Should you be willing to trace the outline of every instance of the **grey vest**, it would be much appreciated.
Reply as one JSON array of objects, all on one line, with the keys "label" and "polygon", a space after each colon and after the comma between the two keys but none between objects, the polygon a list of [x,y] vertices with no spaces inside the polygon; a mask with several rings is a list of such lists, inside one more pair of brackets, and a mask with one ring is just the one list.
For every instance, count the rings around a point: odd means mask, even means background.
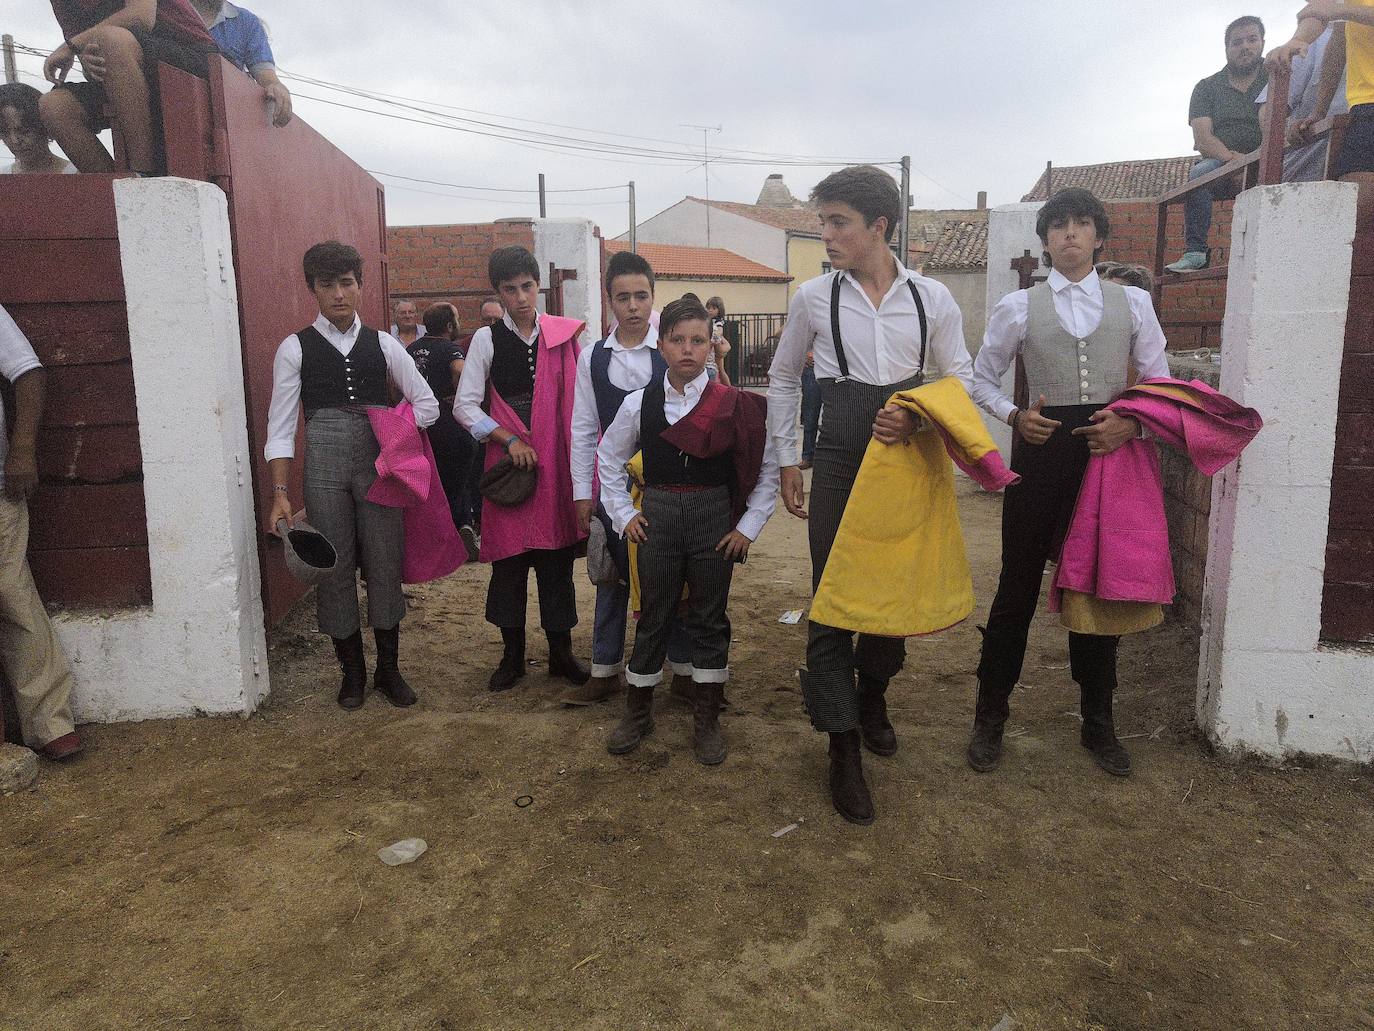
[{"label": "grey vest", "polygon": [[1101,321],[1094,331],[1081,339],[1070,334],[1061,324],[1055,309],[1052,289],[1045,283],[1028,289],[1028,319],[1022,353],[1032,402],[1043,393],[1047,407],[1087,404],[1106,404],[1126,388],[1130,358],[1133,322],[1125,289],[1118,284],[1102,282],[1103,310]]}]

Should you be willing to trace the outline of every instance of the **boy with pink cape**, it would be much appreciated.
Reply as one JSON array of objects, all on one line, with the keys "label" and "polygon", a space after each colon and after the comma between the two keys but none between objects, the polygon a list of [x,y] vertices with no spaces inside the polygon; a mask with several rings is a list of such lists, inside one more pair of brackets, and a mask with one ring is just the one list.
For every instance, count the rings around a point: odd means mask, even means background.
[{"label": "boy with pink cape", "polygon": [[486,449],[485,468],[489,470],[507,459],[518,469],[536,473],[532,494],[516,505],[500,505],[487,498],[483,500],[481,560],[493,564],[486,605],[486,620],[501,629],[504,653],[487,686],[495,692],[511,688],[525,673],[527,575],[533,569],[537,582],[541,623],[548,641],[550,673],[580,685],[588,681],[591,671],[572,654],[571,629],[578,623],[572,572],[577,543],[585,537],[578,528],[570,471],[571,426],[581,321],[538,313],[539,267],[532,254],[520,246],[495,250],[489,260],[489,280],[507,309],[502,320],[473,334],[454,405],[454,416]]}]

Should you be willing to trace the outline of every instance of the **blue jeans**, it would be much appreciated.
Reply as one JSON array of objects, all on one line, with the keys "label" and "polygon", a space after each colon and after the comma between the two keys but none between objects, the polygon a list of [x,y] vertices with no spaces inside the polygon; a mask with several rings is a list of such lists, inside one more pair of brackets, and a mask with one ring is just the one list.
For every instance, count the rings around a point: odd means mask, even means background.
[{"label": "blue jeans", "polygon": [[[629,599],[628,572],[628,548],[624,538],[614,534],[602,507],[598,505],[597,518],[605,518],[608,545],[624,575],[615,585],[598,586],[596,591],[591,674],[597,677],[612,677],[625,670],[624,651]],[[692,639],[687,635],[683,622],[675,617],[670,630],[668,648],[668,658],[675,675],[692,675]]]},{"label": "blue jeans", "polygon": [[[1185,197],[1185,251],[1192,252],[1208,253],[1208,237],[1210,232],[1212,217],[1213,193],[1210,188],[1202,188]],[[1188,176],[1189,181],[1195,180],[1223,166],[1226,162],[1213,158],[1202,158],[1193,165]]]},{"label": "blue jeans", "polygon": [[803,430],[803,437],[801,458],[806,461],[811,461],[814,456],[821,406],[821,394],[815,375],[813,366],[805,366],[802,375],[802,397],[801,418]]}]

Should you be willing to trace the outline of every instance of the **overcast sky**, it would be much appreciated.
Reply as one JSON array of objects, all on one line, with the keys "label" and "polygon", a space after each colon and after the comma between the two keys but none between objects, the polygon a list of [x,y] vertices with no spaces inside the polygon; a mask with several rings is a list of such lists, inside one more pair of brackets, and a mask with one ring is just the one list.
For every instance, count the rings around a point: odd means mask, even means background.
[{"label": "overcast sky", "polygon": [[[280,69],[424,103],[464,108],[465,117],[610,144],[701,152],[703,134],[683,124],[722,126],[707,139],[712,155],[727,148],[843,160],[914,160],[912,192],[919,207],[971,207],[980,188],[997,204],[1018,201],[1050,160],[1065,165],[1191,153],[1186,111],[1192,85],[1224,64],[1222,29],[1237,14],[1258,14],[1268,25],[1269,47],[1289,38],[1300,3],[1283,0],[1235,3],[1206,0],[1166,0],[959,4],[875,1],[847,4],[648,2],[621,0],[464,4],[419,0],[393,5],[334,0],[326,4],[259,0],[251,8],[268,22]],[[551,190],[637,182],[639,220],[707,187],[701,166],[614,155],[561,152],[327,106],[305,95],[373,106],[323,88],[290,81],[299,114],[367,169],[470,187],[533,189],[542,170]],[[537,213],[535,194],[492,194],[384,178],[390,224],[472,222]],[[829,169],[813,166],[710,164],[710,197],[752,203],[767,173],[781,171],[793,192],[802,197]],[[625,191],[550,195],[550,215],[585,215],[613,236],[627,229]],[[0,25],[21,43],[49,48],[61,40],[47,3],[9,0]],[[20,56],[24,80],[40,85],[41,59]],[[590,130],[668,142],[595,135]]]}]

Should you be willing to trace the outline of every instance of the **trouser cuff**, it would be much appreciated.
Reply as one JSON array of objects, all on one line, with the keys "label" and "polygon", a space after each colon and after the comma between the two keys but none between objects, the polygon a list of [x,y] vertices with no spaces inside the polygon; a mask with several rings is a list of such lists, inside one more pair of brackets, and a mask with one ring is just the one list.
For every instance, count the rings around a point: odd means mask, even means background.
[{"label": "trouser cuff", "polygon": [[834,670],[818,672],[800,670],[800,677],[803,696],[807,712],[815,729],[822,732],[841,733],[859,727],[858,699],[854,684],[853,669],[847,668]]},{"label": "trouser cuff", "polygon": [[626,681],[630,686],[639,687],[655,687],[661,684],[663,679],[663,674],[661,670],[651,673],[638,673],[627,669],[625,673]]},{"label": "trouser cuff", "polygon": [[685,676],[692,677],[695,671],[691,662],[685,662],[671,661],[670,666],[672,671],[675,676]]},{"label": "trouser cuff", "polygon": [[615,663],[599,663],[593,662],[591,665],[591,674],[593,677],[604,678],[613,677],[618,675],[625,670],[625,663],[622,661]]},{"label": "trouser cuff", "polygon": [[707,684],[723,684],[728,682],[730,675],[729,666],[717,669],[705,669],[690,666],[693,682]]}]

